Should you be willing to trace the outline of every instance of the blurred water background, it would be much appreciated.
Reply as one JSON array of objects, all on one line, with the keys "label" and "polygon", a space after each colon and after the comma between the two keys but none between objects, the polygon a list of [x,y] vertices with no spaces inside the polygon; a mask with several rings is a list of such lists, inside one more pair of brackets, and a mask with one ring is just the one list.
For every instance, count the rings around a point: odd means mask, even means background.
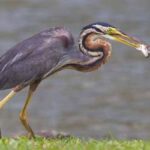
[{"label": "blurred water background", "polygon": [[[39,87],[34,95],[33,100],[28,110],[30,123],[34,130],[37,131],[45,129],[50,130],[64,131],[76,136],[85,137],[101,138],[106,137],[112,137],[124,139],[127,138],[137,138],[150,139],[150,60],[143,57],[142,54],[131,48],[117,43],[112,43],[113,49],[112,57],[109,62],[97,71],[89,73],[82,73],[70,70],[65,70],[60,72],[44,81]],[[76,39],[77,39],[81,29],[85,25],[97,21],[108,22],[120,28],[126,32],[149,43],[150,43],[150,0],[97,0],[53,0],[0,0],[0,54],[2,54],[8,49],[20,41],[46,28],[57,26],[64,26],[70,30]],[[18,116],[23,104],[27,93],[27,89],[25,89],[21,92],[0,111],[0,126],[4,135],[10,136],[23,131],[25,131],[21,124]],[[0,98],[4,97],[8,91],[1,91]]]}]

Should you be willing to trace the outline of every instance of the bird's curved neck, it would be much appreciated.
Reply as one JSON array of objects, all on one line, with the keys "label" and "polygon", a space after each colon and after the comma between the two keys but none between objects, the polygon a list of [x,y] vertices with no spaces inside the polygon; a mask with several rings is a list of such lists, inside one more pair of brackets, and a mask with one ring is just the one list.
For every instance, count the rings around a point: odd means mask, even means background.
[{"label": "bird's curved neck", "polygon": [[79,42],[79,48],[81,52],[85,55],[87,55],[91,58],[95,57],[99,58],[100,61],[104,63],[107,60],[111,53],[111,47],[110,43],[106,41],[107,40],[103,38],[100,34],[100,33],[95,32],[95,29],[93,32],[93,29],[89,29],[87,30],[86,30],[82,32],[81,31]]},{"label": "bird's curved neck", "polygon": [[79,40],[79,48],[81,51],[83,53],[90,56],[95,57],[102,57],[102,55],[103,55],[101,51],[98,50],[98,48],[97,44],[95,44],[93,45],[92,41],[96,41],[95,40],[97,33],[95,33],[93,29],[89,29],[87,30],[86,30],[82,32],[81,32]]},{"label": "bird's curved neck", "polygon": [[[74,69],[78,71],[85,72],[89,72],[95,70],[97,70],[100,66],[106,62],[105,60],[98,57],[92,57],[83,53],[76,49],[72,51],[69,55],[69,58],[67,54],[67,57],[64,57],[64,59],[66,64],[66,68],[69,68]],[[69,60],[68,62],[66,61]]]}]

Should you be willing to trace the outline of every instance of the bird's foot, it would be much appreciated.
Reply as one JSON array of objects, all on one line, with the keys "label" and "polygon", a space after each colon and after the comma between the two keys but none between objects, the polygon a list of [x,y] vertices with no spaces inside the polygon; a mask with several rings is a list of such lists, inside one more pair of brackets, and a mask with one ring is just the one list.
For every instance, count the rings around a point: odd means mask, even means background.
[{"label": "bird's foot", "polygon": [[15,135],[14,138],[16,138],[22,136],[26,137],[30,139],[38,137],[42,137],[48,139],[59,139],[68,138],[72,137],[72,136],[66,133],[62,132],[58,132],[54,130],[49,131],[43,130],[42,131],[38,131],[35,135],[36,136],[32,136],[30,133],[26,134],[22,133],[24,134]]},{"label": "bird's foot", "polygon": [[34,139],[35,137],[36,136],[32,133],[31,135],[31,133],[27,133],[27,137],[30,139]]}]

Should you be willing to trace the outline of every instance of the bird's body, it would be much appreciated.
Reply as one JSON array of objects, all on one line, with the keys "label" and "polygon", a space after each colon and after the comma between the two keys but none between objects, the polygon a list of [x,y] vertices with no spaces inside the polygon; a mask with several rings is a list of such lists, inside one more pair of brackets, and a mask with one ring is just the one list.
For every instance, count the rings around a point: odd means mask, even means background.
[{"label": "bird's body", "polygon": [[[5,53],[0,59],[0,89],[5,89],[12,88],[18,85],[26,86],[35,80],[41,80],[47,72],[51,73],[52,68],[55,68],[60,59],[65,55],[69,49],[71,50],[73,46],[73,42],[72,35],[64,29],[62,28],[53,28],[45,31],[41,32],[22,42],[18,44],[14,47]],[[63,33],[60,35],[58,35],[58,31],[59,32]]]},{"label": "bird's body", "polygon": [[[98,62],[98,59],[94,59],[88,56],[89,55],[84,55],[82,52],[75,48],[77,46],[74,44],[74,40],[73,37],[70,32],[65,29],[62,27],[58,27],[54,28],[51,28],[41,32],[22,42],[18,44],[9,50],[2,56],[0,58],[0,90],[4,89],[15,88],[13,87],[20,85],[18,86],[24,87],[35,81],[44,79],[45,78],[54,72],[55,72],[59,70],[63,67],[71,67],[78,70],[89,71],[95,68],[96,66],[96,68],[102,63]],[[84,65],[84,63],[89,61],[91,63],[91,67]],[[92,64],[95,63],[95,65]]]},{"label": "bird's body", "polygon": [[92,71],[99,68],[103,64],[105,63],[110,55],[111,51],[111,47],[110,43],[106,41],[106,38],[116,40],[131,46],[143,52],[145,56],[149,56],[145,45],[131,37],[130,37],[118,30],[114,27],[108,24],[104,23],[94,23],[83,28],[79,38],[79,42],[77,46],[75,43],[75,40],[70,32],[64,28],[60,27],[51,28],[43,31],[21,42],[9,50],[3,55],[0,58],[0,90],[9,89],[13,89],[4,99],[0,101],[0,108],[2,108],[6,102],[10,100],[15,94],[26,86],[30,86],[28,95],[24,106],[20,114],[20,119],[26,129],[32,138],[34,137],[34,133],[28,123],[27,118],[27,114],[26,110],[29,102],[30,102],[32,95],[41,81],[56,72],[61,70],[65,68],[71,68],[80,71]]}]

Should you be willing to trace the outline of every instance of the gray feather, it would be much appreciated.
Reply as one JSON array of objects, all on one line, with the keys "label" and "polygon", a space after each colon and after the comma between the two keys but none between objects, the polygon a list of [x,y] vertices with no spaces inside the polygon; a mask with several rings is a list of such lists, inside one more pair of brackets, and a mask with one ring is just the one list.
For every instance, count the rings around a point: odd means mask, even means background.
[{"label": "gray feather", "polygon": [[15,46],[9,50],[2,56],[0,58],[0,89],[5,89],[12,88],[18,85],[26,86],[27,85],[36,80],[41,79],[42,79],[45,74],[55,69],[56,65],[58,69],[57,63],[58,65],[60,58],[62,58],[68,50],[72,49],[72,48],[74,44],[72,35],[66,30],[63,28],[59,27],[57,28],[51,28],[47,30],[43,31],[20,43]]}]

